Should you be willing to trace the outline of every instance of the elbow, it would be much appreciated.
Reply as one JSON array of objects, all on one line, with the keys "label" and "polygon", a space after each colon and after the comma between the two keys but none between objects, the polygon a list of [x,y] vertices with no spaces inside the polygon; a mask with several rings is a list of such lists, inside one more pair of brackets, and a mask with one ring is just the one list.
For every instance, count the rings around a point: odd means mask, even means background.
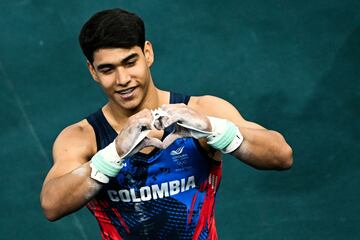
[{"label": "elbow", "polygon": [[279,170],[287,170],[291,168],[293,164],[293,151],[291,147],[287,144],[284,138],[281,134],[278,133],[280,140],[279,148],[277,152],[278,152],[278,156],[275,165],[276,163],[276,168]]},{"label": "elbow", "polygon": [[55,222],[57,220],[61,218],[57,217],[54,215],[49,214],[45,213],[45,212],[44,210],[44,214],[47,220],[51,222]]},{"label": "elbow", "polygon": [[281,150],[280,158],[279,162],[279,166],[280,170],[287,170],[291,168],[293,164],[293,151],[291,147],[287,145],[283,150]]},{"label": "elbow", "polygon": [[48,220],[52,222],[57,220],[61,218],[60,214],[58,214],[58,212],[53,203],[48,197],[41,195],[40,200],[41,207],[43,211],[44,215],[46,218]]}]

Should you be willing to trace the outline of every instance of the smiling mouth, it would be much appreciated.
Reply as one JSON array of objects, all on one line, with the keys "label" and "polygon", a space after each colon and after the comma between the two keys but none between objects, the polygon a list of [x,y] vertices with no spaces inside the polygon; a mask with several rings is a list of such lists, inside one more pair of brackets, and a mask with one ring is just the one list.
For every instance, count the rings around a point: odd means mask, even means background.
[{"label": "smiling mouth", "polygon": [[132,87],[124,90],[114,91],[117,93],[122,95],[126,95],[132,93],[136,87]]}]

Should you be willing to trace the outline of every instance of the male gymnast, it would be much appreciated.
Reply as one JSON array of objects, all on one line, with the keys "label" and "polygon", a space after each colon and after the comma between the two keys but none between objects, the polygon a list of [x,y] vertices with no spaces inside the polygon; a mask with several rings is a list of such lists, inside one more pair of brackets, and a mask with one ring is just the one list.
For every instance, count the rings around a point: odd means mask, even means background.
[{"label": "male gymnast", "polygon": [[152,44],[145,40],[144,22],[137,16],[122,9],[112,9],[98,12],[87,21],[82,28],[79,39],[82,50],[87,59],[87,66],[92,76],[108,97],[108,102],[97,111],[79,122],[65,128],[58,136],[53,145],[53,157],[54,163],[44,182],[41,194],[41,205],[48,220],[53,221],[76,211],[86,205],[98,222],[103,239],[218,239],[217,235],[214,215],[215,197],[221,179],[222,169],[222,154],[228,154],[257,169],[269,169],[282,170],[289,169],[292,164],[292,150],[281,134],[244,119],[233,105],[223,99],[213,96],[188,96],[159,89],[155,86],[151,75],[150,68],[154,60]]}]

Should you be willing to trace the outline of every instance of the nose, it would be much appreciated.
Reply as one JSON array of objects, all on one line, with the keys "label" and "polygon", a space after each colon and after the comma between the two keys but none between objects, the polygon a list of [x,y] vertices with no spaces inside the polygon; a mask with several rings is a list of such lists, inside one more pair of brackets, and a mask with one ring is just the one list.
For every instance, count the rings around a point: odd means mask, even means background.
[{"label": "nose", "polygon": [[130,75],[127,71],[127,70],[122,67],[118,67],[116,70],[115,78],[117,86],[118,85],[124,86],[128,85],[131,80],[131,76]]}]

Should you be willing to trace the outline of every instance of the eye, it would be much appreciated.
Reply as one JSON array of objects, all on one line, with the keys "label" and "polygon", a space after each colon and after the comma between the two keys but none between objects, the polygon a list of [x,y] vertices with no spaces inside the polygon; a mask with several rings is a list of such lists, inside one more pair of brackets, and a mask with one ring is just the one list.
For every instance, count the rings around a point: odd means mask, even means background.
[{"label": "eye", "polygon": [[104,68],[99,71],[103,74],[109,74],[114,70],[111,68]]},{"label": "eye", "polygon": [[136,61],[135,59],[134,61],[133,61],[126,62],[126,65],[125,63],[126,67],[131,67],[135,65]]}]

